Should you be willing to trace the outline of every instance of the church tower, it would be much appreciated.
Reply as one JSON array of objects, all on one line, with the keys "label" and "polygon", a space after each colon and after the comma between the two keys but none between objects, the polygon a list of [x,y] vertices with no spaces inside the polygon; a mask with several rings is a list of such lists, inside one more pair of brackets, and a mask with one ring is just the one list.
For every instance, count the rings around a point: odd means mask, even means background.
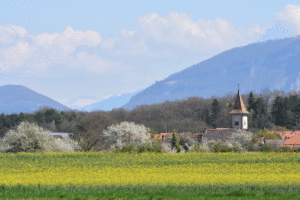
[{"label": "church tower", "polygon": [[242,99],[239,93],[239,88],[238,90],[237,97],[234,104],[233,109],[229,114],[231,116],[232,122],[232,128],[239,129],[248,129],[248,116],[249,114],[245,107]]}]

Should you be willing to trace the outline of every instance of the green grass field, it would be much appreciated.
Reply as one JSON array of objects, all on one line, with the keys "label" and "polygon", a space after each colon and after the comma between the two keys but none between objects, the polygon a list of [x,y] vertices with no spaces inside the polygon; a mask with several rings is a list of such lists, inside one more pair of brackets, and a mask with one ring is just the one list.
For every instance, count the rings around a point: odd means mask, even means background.
[{"label": "green grass field", "polygon": [[150,153],[135,154],[121,153],[117,154],[107,153],[85,153],[42,153],[32,154],[28,153],[10,154],[0,154],[0,199],[300,199],[300,174],[299,170],[300,160],[300,153],[197,153],[175,154],[158,154]]}]

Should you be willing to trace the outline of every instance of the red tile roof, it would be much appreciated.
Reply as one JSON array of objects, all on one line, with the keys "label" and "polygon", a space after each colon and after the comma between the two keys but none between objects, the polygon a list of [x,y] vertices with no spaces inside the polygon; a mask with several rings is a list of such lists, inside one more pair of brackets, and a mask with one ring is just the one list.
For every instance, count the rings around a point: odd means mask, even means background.
[{"label": "red tile roof", "polygon": [[277,131],[276,133],[283,139],[285,139],[285,146],[293,147],[294,146],[300,146],[300,131]]},{"label": "red tile roof", "polygon": [[245,106],[241,97],[239,93],[239,89],[238,91],[237,98],[236,97],[235,103],[233,107],[233,109],[229,114],[229,115],[232,114],[249,114],[245,107]]},{"label": "red tile roof", "polygon": [[161,133],[159,134],[158,134],[154,136],[156,140],[157,139],[158,139],[162,140],[162,136],[171,135],[174,133]]}]

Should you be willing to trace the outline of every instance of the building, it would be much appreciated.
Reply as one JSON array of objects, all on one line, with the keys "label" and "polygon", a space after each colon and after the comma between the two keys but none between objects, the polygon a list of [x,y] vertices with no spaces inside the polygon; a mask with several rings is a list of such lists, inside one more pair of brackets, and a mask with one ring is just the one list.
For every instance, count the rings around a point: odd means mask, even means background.
[{"label": "building", "polygon": [[239,91],[238,89],[237,97],[234,104],[233,109],[229,114],[231,117],[232,124],[231,122],[232,128],[239,129],[247,130],[248,128],[248,116],[246,116],[250,114],[248,112],[246,109],[242,99],[239,93]]},{"label": "building", "polygon": [[69,133],[65,133],[55,132],[51,132],[50,135],[51,135],[56,139],[62,139],[68,137],[69,137]]},{"label": "building", "polygon": [[[224,128],[210,129],[206,129],[201,133],[196,133],[193,134],[190,132],[183,133],[190,135],[194,140],[198,142],[215,140],[216,141],[220,140],[220,141],[224,142],[231,137],[232,133],[237,129],[246,130],[248,129],[248,117],[249,113],[246,109],[241,96],[238,88],[238,91],[236,99],[234,103],[233,110],[228,114],[231,118],[231,122],[232,128]],[[158,140],[164,141],[172,136],[172,133],[159,133],[161,134],[155,136],[155,139],[160,139]]]},{"label": "building", "polygon": [[276,141],[279,145],[280,146],[286,146],[292,148],[294,147],[299,148],[300,146],[300,131],[293,130],[295,131],[279,131],[275,132],[282,138],[280,139],[274,140],[269,139],[269,140],[262,138],[263,141],[262,144],[270,145],[270,142],[274,142],[273,143]]}]

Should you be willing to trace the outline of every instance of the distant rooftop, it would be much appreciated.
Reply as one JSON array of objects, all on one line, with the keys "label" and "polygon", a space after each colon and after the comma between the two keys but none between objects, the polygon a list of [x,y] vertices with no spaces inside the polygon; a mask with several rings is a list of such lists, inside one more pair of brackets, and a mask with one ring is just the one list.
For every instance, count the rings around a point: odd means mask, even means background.
[{"label": "distant rooftop", "polygon": [[50,135],[61,135],[63,137],[69,137],[69,134],[71,133],[65,133],[55,132],[51,132]]}]

